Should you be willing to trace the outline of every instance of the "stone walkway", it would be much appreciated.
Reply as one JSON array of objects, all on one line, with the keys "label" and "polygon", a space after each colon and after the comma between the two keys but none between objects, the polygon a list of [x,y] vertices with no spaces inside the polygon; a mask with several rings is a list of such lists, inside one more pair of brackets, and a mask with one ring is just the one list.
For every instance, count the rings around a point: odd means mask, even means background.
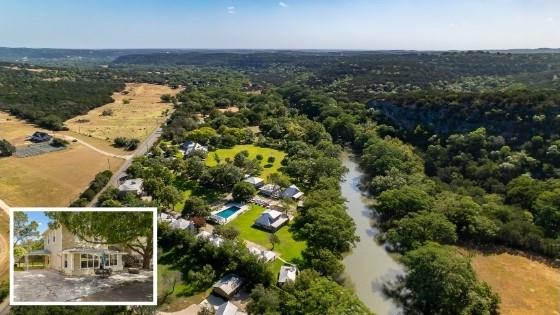
[{"label": "stone walkway", "polygon": [[[108,278],[101,278],[96,276],[74,277],[69,277],[54,271],[42,269],[41,270],[19,271],[14,273],[14,300],[18,302],[56,302],[79,301],[102,291],[107,291],[126,284],[131,286],[136,285],[140,287],[145,286],[144,282],[153,283],[153,272],[149,271],[143,271],[139,274],[117,273]],[[139,301],[139,297],[132,297],[128,293],[127,296],[123,296],[121,301],[129,301],[133,298],[134,301]],[[144,301],[148,302],[152,302],[151,291]],[[138,290],[139,295],[144,295],[143,290]],[[120,300],[113,297],[112,301]],[[126,290],[129,292],[135,290]]]}]

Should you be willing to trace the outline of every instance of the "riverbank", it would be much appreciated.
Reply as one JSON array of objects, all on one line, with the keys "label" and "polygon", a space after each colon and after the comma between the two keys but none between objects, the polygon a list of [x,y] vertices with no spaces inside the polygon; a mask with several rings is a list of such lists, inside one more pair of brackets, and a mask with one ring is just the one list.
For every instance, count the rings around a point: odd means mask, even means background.
[{"label": "riverbank", "polygon": [[373,226],[372,210],[368,207],[371,201],[360,189],[359,185],[363,175],[356,159],[350,152],[344,152],[342,156],[342,163],[349,170],[344,181],[340,183],[342,195],[347,201],[348,213],[356,223],[356,232],[360,239],[356,246],[343,260],[347,285],[353,288],[356,294],[367,307],[377,314],[398,314],[399,308],[395,302],[384,294],[382,285],[388,281],[395,280],[398,275],[403,273],[404,268],[386,251],[384,247],[376,242],[375,237],[380,231]]}]

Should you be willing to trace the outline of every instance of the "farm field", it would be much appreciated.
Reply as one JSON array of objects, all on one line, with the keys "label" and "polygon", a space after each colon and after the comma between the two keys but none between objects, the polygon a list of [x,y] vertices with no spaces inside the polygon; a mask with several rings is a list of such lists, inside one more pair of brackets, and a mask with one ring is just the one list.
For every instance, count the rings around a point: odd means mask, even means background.
[{"label": "farm field", "polygon": [[96,152],[80,143],[72,143],[66,150],[24,158],[9,157],[0,159],[0,198],[11,206],[67,206],[77,198],[86,188],[97,173],[110,167],[112,171],[116,171],[123,162],[123,159],[110,157]]},{"label": "farm field", "polygon": [[[249,210],[227,224],[228,225],[236,228],[240,233],[239,238],[253,242],[271,250],[271,245],[269,239],[270,233],[253,227],[253,223],[260,215],[264,211],[263,207],[253,204]],[[293,239],[293,235],[289,230],[289,225],[286,225],[276,232],[276,234],[280,240],[280,244],[276,244],[273,251],[278,252],[282,258],[288,261],[301,258],[301,253],[306,246],[304,241],[297,241]],[[278,272],[282,263],[278,259],[273,266],[274,271]]]},{"label": "farm field", "polygon": [[[112,95],[114,102],[94,109],[83,115],[72,118],[66,121],[65,124],[71,131],[91,137],[112,142],[113,139],[121,136],[129,138],[136,138],[142,141],[154,130],[160,126],[166,119],[166,112],[172,109],[172,105],[161,102],[160,97],[165,94],[175,95],[181,91],[180,89],[173,89],[169,87],[160,85],[140,83],[127,83],[124,92],[117,92]],[[112,110],[112,115],[103,116],[102,113],[107,110]]]},{"label": "farm field", "polygon": [[[206,166],[213,166],[217,165],[216,154],[222,162],[229,158],[229,159],[233,160],[234,156],[238,153],[245,150],[249,151],[249,159],[255,159],[258,154],[263,155],[263,160],[260,161],[260,164],[263,168],[262,173],[259,175],[265,180],[269,174],[277,172],[281,166],[281,162],[284,158],[286,154],[284,152],[270,148],[258,147],[254,145],[237,145],[229,149],[221,149],[208,153],[208,157],[206,159]],[[266,161],[270,157],[274,157],[275,161],[270,164]]]},{"label": "farm field", "polygon": [[500,295],[501,299],[500,309],[502,314],[514,315],[531,314],[537,315],[552,314],[560,314],[560,271],[543,263],[531,260],[526,257],[505,253],[485,255],[477,252],[473,258],[472,264],[480,279],[485,281]]}]

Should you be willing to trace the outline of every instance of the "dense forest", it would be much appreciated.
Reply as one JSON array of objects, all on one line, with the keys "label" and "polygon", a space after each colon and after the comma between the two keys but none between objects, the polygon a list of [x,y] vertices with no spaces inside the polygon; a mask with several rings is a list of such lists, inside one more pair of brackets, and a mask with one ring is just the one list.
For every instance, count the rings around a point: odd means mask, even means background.
[{"label": "dense forest", "polygon": [[23,69],[3,63],[0,68],[0,109],[48,129],[59,130],[63,128],[63,122],[72,117],[85,113],[91,109],[112,101],[111,96],[113,92],[123,89],[125,85],[120,81],[115,81],[107,74],[93,72],[89,73],[40,69],[30,68]]}]

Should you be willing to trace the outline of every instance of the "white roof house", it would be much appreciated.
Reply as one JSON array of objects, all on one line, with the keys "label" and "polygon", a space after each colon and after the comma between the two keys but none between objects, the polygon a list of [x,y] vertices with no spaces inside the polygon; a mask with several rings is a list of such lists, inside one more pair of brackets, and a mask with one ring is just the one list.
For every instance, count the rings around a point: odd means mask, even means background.
[{"label": "white roof house", "polygon": [[297,275],[298,271],[296,267],[295,266],[283,265],[280,270],[279,274],[278,283],[280,285],[284,284],[290,281],[295,282]]},{"label": "white roof house", "polygon": [[250,252],[254,255],[261,259],[262,261],[267,262],[273,261],[275,260],[277,255],[272,251],[267,250],[263,250],[255,246],[247,246],[249,251]]},{"label": "white roof house", "polygon": [[272,184],[266,184],[259,188],[259,193],[265,196],[270,197],[274,197],[274,198],[278,197],[278,194],[281,188],[280,186]]},{"label": "white roof house", "polygon": [[297,200],[304,196],[303,195],[303,192],[295,185],[291,185],[282,192],[281,195],[282,198],[291,198],[295,200]]},{"label": "white roof house", "polygon": [[256,225],[263,228],[267,230],[274,231],[278,230],[279,228],[289,221],[289,219],[287,215],[279,211],[275,210],[270,210],[270,209],[262,212],[260,216],[256,219],[255,224]]},{"label": "white roof house", "polygon": [[183,152],[185,156],[189,156],[195,153],[196,152],[206,153],[208,152],[208,148],[196,142],[191,141],[187,141],[183,143],[182,143],[180,147],[180,148]]},{"label": "white roof house", "polygon": [[249,177],[245,179],[244,178],[244,182],[247,182],[253,185],[254,187],[259,188],[263,186],[264,185],[264,181],[262,178],[256,177]]},{"label": "white roof house", "polygon": [[245,281],[240,277],[234,274],[228,274],[220,279],[220,280],[213,285],[213,292],[223,297],[228,300],[234,296],[241,288]]},{"label": "white roof house", "polygon": [[232,303],[228,301],[229,302],[224,303],[219,306],[218,307],[215,313],[217,315],[237,315],[238,313],[237,311],[238,309],[239,308]]},{"label": "white roof house", "polygon": [[119,185],[118,190],[121,192],[126,193],[130,192],[135,194],[140,195],[143,193],[143,179],[142,179],[136,178],[138,179],[130,179],[125,181],[121,184]]},{"label": "white roof house", "polygon": [[170,215],[166,213],[162,212],[158,215],[158,220],[164,222],[170,222],[174,220],[174,218]]},{"label": "white roof house", "polygon": [[176,220],[174,218],[171,222],[171,227],[175,229],[189,230],[193,232],[196,231],[196,228],[193,222],[182,218],[180,218]]},{"label": "white roof house", "polygon": [[211,242],[214,246],[219,247],[220,247],[224,240],[222,237],[215,235],[212,234],[206,231],[201,231],[198,235],[197,233],[197,238],[200,238],[205,239]]}]

